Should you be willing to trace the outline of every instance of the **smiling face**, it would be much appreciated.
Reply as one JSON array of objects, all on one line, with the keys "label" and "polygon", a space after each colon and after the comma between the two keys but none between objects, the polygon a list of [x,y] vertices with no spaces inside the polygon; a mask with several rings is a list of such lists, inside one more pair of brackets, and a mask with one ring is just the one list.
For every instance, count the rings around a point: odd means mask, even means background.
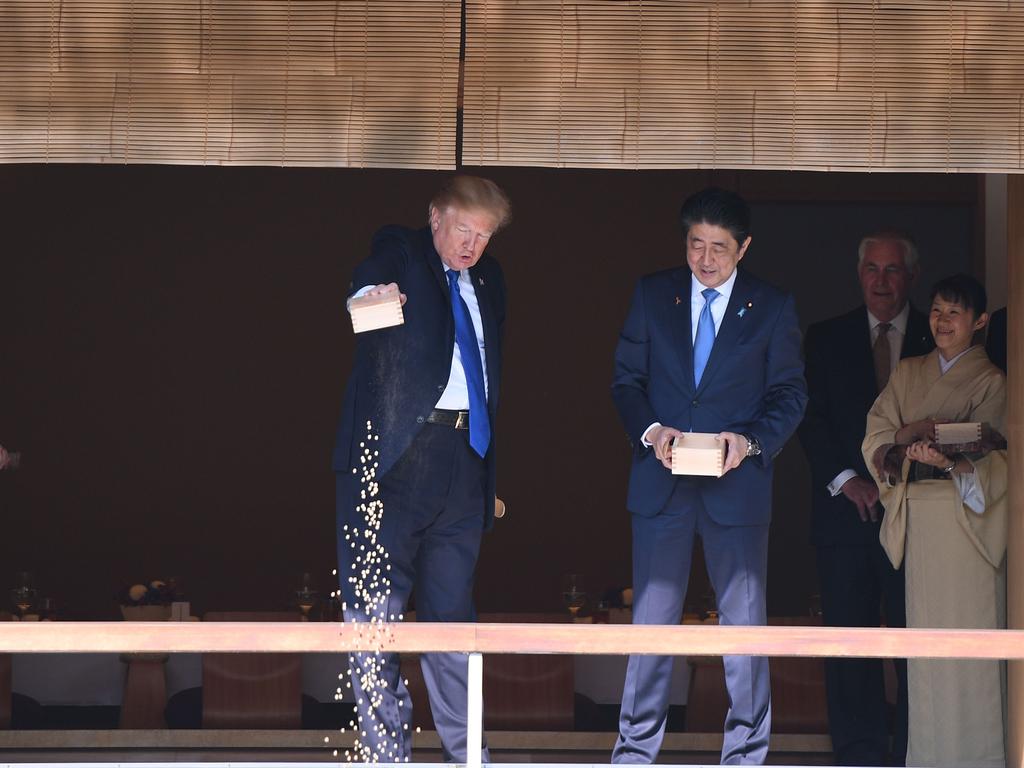
[{"label": "smiling face", "polygon": [[749,236],[740,244],[726,228],[701,222],[690,226],[686,234],[686,258],[691,271],[704,286],[716,289],[730,278],[744,255],[751,241]]},{"label": "smiling face", "polygon": [[864,249],[864,254],[858,270],[865,303],[872,315],[882,322],[889,322],[901,312],[906,304],[910,289],[917,275],[916,268],[912,270],[906,267],[904,246],[900,241],[892,239],[878,239],[868,241]]},{"label": "smiling face", "polygon": [[496,217],[490,212],[474,209],[465,210],[454,206],[449,206],[443,210],[431,206],[429,217],[434,246],[445,265],[451,269],[459,271],[473,266],[478,262],[498,224]]},{"label": "smiling face", "polygon": [[965,308],[960,302],[953,302],[936,295],[933,301],[929,318],[930,328],[937,347],[944,359],[950,360],[971,346],[974,334],[988,323],[988,314],[984,312],[977,316],[974,310]]}]

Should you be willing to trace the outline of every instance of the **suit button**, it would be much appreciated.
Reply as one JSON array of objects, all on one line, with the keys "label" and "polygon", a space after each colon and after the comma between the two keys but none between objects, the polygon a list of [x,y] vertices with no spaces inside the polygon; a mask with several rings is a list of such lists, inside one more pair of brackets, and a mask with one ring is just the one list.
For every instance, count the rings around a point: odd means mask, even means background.
[{"label": "suit button", "polygon": [[443,392],[445,387],[444,385],[438,385],[437,387],[437,391],[439,392]]},{"label": "suit button", "polygon": [[698,407],[699,405],[699,401],[695,399],[694,399],[691,404],[694,407]]},{"label": "suit button", "polygon": [[423,416],[417,416],[416,421],[418,424],[422,424],[425,420]]}]

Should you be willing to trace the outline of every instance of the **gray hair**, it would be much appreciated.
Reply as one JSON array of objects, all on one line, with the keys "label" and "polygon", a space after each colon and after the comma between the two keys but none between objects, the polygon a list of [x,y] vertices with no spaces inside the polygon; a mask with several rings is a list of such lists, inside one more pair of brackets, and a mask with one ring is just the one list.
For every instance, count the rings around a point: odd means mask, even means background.
[{"label": "gray hair", "polygon": [[912,239],[906,234],[891,230],[881,230],[864,237],[859,244],[857,265],[859,269],[862,265],[866,250],[869,245],[876,242],[894,242],[901,245],[904,256],[904,264],[907,270],[911,271],[915,269],[919,260],[919,254],[916,246]]},{"label": "gray hair", "polygon": [[469,210],[478,210],[485,211],[494,217],[496,224],[496,231],[504,226],[510,218],[510,202],[503,190],[491,180],[481,177],[466,175],[457,175],[448,179],[433,197],[428,207],[428,218],[430,209],[435,208],[440,211],[453,207]]}]

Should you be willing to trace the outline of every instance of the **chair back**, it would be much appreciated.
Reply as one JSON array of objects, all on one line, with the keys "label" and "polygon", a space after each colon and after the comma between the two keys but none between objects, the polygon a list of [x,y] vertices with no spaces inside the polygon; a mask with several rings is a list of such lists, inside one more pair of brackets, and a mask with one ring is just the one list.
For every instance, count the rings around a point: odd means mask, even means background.
[{"label": "chair back", "polygon": [[[279,653],[246,654],[240,653],[205,653],[202,659],[202,678],[203,727],[217,729],[295,729],[301,728],[302,682],[302,658],[300,654]],[[223,622],[261,622],[296,621],[300,618],[297,612],[257,612],[232,611],[206,613],[203,620]],[[239,632],[251,631],[240,625]]]},{"label": "chair back", "polygon": [[[483,670],[484,724],[487,730],[537,731],[572,731],[574,724],[574,657],[567,655],[486,654],[484,658]],[[409,682],[415,724],[425,728],[434,728],[418,654],[402,654],[402,674]],[[478,615],[477,621],[489,623],[565,623],[568,617],[563,614],[521,613],[487,613]]]}]

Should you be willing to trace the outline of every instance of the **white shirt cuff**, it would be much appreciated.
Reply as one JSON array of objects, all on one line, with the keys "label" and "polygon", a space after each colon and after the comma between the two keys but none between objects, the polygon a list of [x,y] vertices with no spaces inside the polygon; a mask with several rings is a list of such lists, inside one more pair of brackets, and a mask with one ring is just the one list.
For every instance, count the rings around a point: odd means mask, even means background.
[{"label": "white shirt cuff", "polygon": [[649,448],[652,447],[652,443],[647,440],[647,436],[653,428],[662,426],[660,422],[654,422],[644,431],[641,437],[641,442],[644,446]]},{"label": "white shirt cuff", "polygon": [[852,469],[846,469],[841,472],[827,485],[827,489],[832,497],[839,495],[844,484],[849,480],[857,476],[857,472]]},{"label": "white shirt cuff", "polygon": [[361,288],[357,291],[350,295],[346,301],[346,311],[349,311],[350,304],[351,300],[355,299],[367,294],[371,290],[377,286],[372,285],[368,285]]}]

